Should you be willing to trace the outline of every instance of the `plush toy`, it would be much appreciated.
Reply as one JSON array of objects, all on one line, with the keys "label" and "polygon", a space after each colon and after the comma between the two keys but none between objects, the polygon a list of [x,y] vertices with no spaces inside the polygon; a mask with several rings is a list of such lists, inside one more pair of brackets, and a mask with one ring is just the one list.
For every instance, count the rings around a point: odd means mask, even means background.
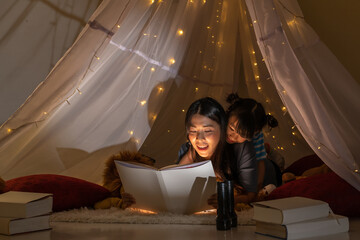
[{"label": "plush toy", "polygon": [[115,165],[115,160],[133,162],[137,162],[152,166],[155,164],[155,160],[151,158],[137,152],[124,151],[112,156],[107,160],[103,175],[103,186],[111,192],[111,197],[105,199],[101,201],[96,203],[94,206],[95,209],[105,209],[113,207],[124,208],[121,197],[121,193],[124,192],[120,178]]}]

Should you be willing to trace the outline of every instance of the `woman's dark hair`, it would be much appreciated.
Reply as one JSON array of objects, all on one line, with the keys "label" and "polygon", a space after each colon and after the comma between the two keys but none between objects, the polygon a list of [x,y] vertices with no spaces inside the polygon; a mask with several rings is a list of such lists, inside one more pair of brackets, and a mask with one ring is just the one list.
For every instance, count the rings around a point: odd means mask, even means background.
[{"label": "woman's dark hair", "polygon": [[270,129],[278,126],[278,122],[273,116],[269,114],[265,114],[265,111],[262,105],[253,99],[249,98],[241,98],[235,93],[229,94],[226,100],[230,105],[226,112],[228,117],[235,116],[238,120],[236,128],[237,132],[244,138],[253,138],[254,134],[262,130],[265,125],[269,125]]},{"label": "woman's dark hair", "polygon": [[[215,172],[226,178],[226,175],[230,173],[230,169],[227,156],[224,149],[226,143],[226,139],[227,119],[225,111],[221,105],[214,99],[209,97],[205,97],[197,100],[191,104],[187,111],[185,119],[185,125],[188,138],[188,131],[191,124],[191,120],[193,115],[198,114],[206,117],[214,121],[219,124],[220,128],[220,139],[215,151],[211,159]],[[195,156],[193,156],[194,162],[204,161],[204,160],[195,150]]]}]

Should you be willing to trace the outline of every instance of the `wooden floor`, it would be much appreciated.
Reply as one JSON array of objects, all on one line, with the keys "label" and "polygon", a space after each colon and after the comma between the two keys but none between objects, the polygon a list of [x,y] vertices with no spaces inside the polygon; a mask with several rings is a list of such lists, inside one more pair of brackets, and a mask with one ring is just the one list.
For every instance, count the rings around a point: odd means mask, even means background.
[{"label": "wooden floor", "polygon": [[[75,223],[64,223],[59,222],[55,223],[52,223],[52,230],[48,232],[48,236],[33,238],[39,240],[43,239],[60,240],[117,240],[124,239],[128,240],[132,239],[136,240],[138,239],[155,240],[170,239],[189,240],[194,239],[198,240],[225,239],[239,239],[243,240],[264,239],[274,239],[255,234],[254,232],[255,228],[254,226],[240,226],[228,231],[217,231],[214,225],[175,225],[153,224],[97,224]],[[350,229],[348,233],[337,235],[331,235],[319,238],[314,238],[317,240],[360,240],[360,218],[350,218]],[[25,239],[32,239],[30,236]]]}]

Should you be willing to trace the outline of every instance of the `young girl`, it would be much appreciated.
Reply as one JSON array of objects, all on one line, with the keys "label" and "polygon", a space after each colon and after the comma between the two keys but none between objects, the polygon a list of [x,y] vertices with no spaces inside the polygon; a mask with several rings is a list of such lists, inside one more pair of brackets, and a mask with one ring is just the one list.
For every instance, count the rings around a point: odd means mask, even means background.
[{"label": "young girl", "polygon": [[[225,111],[217,101],[208,97],[195,101],[188,109],[185,120],[185,124],[187,133],[188,143],[183,144],[179,152],[179,164],[186,164],[211,159],[213,164],[214,170],[216,175],[219,180],[232,179],[236,185],[240,186],[242,190],[235,195],[235,203],[248,203],[253,201],[256,195],[257,189],[257,180],[255,155],[255,151],[252,144],[248,142],[237,144],[235,148],[226,143],[226,132],[227,124]],[[217,207],[217,199],[215,195],[208,200],[209,205]],[[235,152],[236,158],[234,156]]]},{"label": "young girl", "polygon": [[278,126],[277,120],[271,115],[266,115],[263,106],[253,99],[247,98],[241,98],[236,94],[230,94],[227,99],[227,101],[230,105],[227,111],[228,119],[227,138],[227,142],[231,144],[240,143],[247,141],[251,141],[255,147],[258,172],[257,190],[259,191],[264,187],[271,184],[278,186],[282,183],[277,181],[279,177],[275,167],[271,161],[266,158],[266,152],[264,144],[264,138],[262,130],[265,125],[267,125],[271,128]]}]

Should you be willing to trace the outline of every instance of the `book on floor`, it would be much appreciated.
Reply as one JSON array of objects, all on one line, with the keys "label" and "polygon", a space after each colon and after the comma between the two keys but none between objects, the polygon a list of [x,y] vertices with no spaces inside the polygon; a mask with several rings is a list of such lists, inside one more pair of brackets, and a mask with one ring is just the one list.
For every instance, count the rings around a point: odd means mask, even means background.
[{"label": "book on floor", "polygon": [[173,165],[158,169],[144,164],[115,161],[117,169],[124,187],[125,192],[133,195],[136,200],[134,207],[157,212],[165,211],[182,214],[188,214],[213,208],[207,204],[207,200],[212,194],[216,193],[216,179],[212,164],[210,160],[206,161],[184,165]]},{"label": "book on floor", "polygon": [[0,217],[0,234],[11,235],[21,233],[37,231],[41,230],[50,229],[50,224],[49,217],[50,219],[50,214],[46,214],[46,215],[37,216],[26,218],[18,218],[4,217]]},{"label": "book on floor", "polygon": [[349,229],[349,222],[347,217],[333,214],[330,214],[326,217],[325,217],[299,222],[282,225],[283,224],[278,224],[256,221],[256,228],[255,232],[263,235],[285,239],[297,239],[323,236],[340,233],[347,232]]},{"label": "book on floor", "polygon": [[303,221],[317,218],[326,217],[329,215],[330,209],[329,205],[326,202],[303,197],[291,197],[279,199],[257,202],[253,203],[254,210],[254,214],[253,219],[258,221],[274,223],[281,224],[285,224]]},{"label": "book on floor", "polygon": [[0,195],[0,217],[7,217],[24,218],[41,215],[47,214],[52,212],[53,200],[52,194],[44,193],[22,192],[14,191],[10,191]]}]

